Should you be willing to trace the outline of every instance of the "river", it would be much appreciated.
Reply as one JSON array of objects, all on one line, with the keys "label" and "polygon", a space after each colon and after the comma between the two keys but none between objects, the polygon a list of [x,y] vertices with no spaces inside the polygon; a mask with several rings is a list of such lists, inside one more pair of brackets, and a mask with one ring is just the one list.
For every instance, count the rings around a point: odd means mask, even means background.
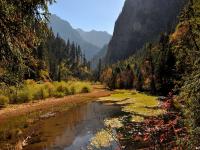
[{"label": "river", "polygon": [[[84,103],[77,106],[65,112],[63,112],[54,117],[41,121],[39,127],[34,135],[38,138],[35,142],[25,147],[26,150],[84,150],[88,149],[88,145],[90,144],[90,140],[94,137],[96,133],[105,127],[104,122],[105,119],[116,117],[120,115],[121,111],[120,107],[116,106],[109,106],[102,103],[93,101],[93,102]],[[112,143],[111,147],[116,147],[116,143]],[[104,149],[111,149],[110,147]]]},{"label": "river", "polygon": [[7,124],[3,125],[3,129],[8,132],[3,136],[0,135],[0,146],[7,150],[6,146],[10,145],[11,147],[16,144],[17,150],[25,149],[26,150],[112,150],[119,148],[119,144],[115,138],[116,133],[116,129],[118,130],[125,125],[124,123],[128,121],[129,123],[134,122],[142,122],[145,118],[149,117],[162,115],[165,111],[159,108],[160,103],[155,96],[148,95],[132,90],[117,90],[107,97],[101,97],[97,99],[84,100],[70,106],[71,103],[66,106],[58,107],[53,108],[47,112],[40,111],[30,115],[21,116],[11,119]]}]

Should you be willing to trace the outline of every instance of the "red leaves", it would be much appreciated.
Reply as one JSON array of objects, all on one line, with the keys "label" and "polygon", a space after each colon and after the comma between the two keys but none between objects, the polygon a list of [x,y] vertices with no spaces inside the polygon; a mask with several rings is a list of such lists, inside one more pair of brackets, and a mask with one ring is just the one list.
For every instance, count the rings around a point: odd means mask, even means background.
[{"label": "red leaves", "polygon": [[169,144],[171,148],[172,147],[177,147],[176,143],[176,139],[181,138],[185,138],[187,131],[187,130],[184,126],[179,123],[182,118],[179,113],[173,110],[173,100],[169,99],[165,101],[164,101],[161,107],[167,111],[162,117],[151,117],[145,118],[144,122],[140,123],[128,123],[124,132],[129,132],[130,138],[128,142],[129,143],[136,143],[140,145],[145,145],[151,147],[153,146],[151,145],[160,145],[165,144],[163,145]]},{"label": "red leaves", "polygon": [[168,100],[164,102],[163,103],[161,107],[162,108],[166,110],[170,110],[168,109],[172,108],[172,100]]},{"label": "red leaves", "polygon": [[163,142],[165,138],[165,134],[162,134],[160,137],[160,143],[162,143]]},{"label": "red leaves", "polygon": [[150,140],[150,136],[147,132],[144,136],[144,140],[143,138],[144,141],[149,141]]}]

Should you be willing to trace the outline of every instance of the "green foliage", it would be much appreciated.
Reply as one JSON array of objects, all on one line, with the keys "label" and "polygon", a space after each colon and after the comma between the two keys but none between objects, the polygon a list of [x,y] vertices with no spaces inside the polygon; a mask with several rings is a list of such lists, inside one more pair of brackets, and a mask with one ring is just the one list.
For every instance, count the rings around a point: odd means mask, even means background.
[{"label": "green foliage", "polygon": [[[60,82],[52,82],[36,83],[35,81],[31,80],[27,80],[23,82],[25,83],[19,87],[7,87],[8,89],[3,92],[1,92],[2,98],[8,97],[9,98],[11,103],[24,103],[29,102],[34,100],[38,100],[45,99],[51,97],[62,97],[79,93],[87,93],[91,91],[91,84],[88,82],[73,81],[65,82],[64,81]],[[3,99],[2,102],[3,104]]]},{"label": "green foliage", "polygon": [[14,78],[16,82],[18,81],[22,81],[24,73],[31,70],[30,65],[32,60],[35,60],[32,56],[33,49],[34,49],[46,38],[48,31],[47,23],[48,11],[48,4],[54,2],[54,0],[28,0],[30,1],[24,0],[17,1],[7,0],[0,0],[0,40],[1,38],[0,45],[0,68],[3,68],[6,73],[0,76],[0,81],[2,81],[10,84],[14,84],[11,78]]},{"label": "green foliage", "polygon": [[1,95],[0,96],[0,107],[5,107],[9,102],[9,98],[7,96]]},{"label": "green foliage", "polygon": [[70,91],[70,93],[74,94],[79,93],[86,93],[90,92],[92,88],[91,87],[90,83],[88,82],[81,82],[77,81],[75,82],[71,82],[69,81],[68,83]]},{"label": "green foliage", "polygon": [[82,88],[81,93],[87,93],[91,92],[91,88],[92,87],[86,86]]},{"label": "green foliage", "polygon": [[81,79],[88,79],[90,75],[90,64],[82,53],[81,47],[73,42],[71,44],[69,40],[66,44],[66,42],[58,36],[54,36],[52,31],[48,29],[47,25],[48,17],[48,5],[56,1],[54,0],[31,0],[27,1],[23,0],[22,1],[0,0],[0,59],[0,82],[6,83],[10,85],[14,85],[21,84],[23,80],[32,79],[37,80],[48,81],[55,80],[53,81],[69,80],[74,77]]},{"label": "green foliage", "polygon": [[111,67],[104,68],[101,74],[101,81],[108,85],[111,88],[124,88],[126,89],[135,88],[138,90],[142,91],[144,90],[149,91],[153,94],[159,94],[166,95],[172,89],[174,85],[175,73],[175,57],[172,51],[171,47],[169,43],[169,38],[167,34],[161,34],[159,43],[152,44],[148,44],[141,50],[136,54],[125,60],[112,65]]},{"label": "green foliage", "polygon": [[[101,75],[101,81],[107,84],[111,88],[128,88],[127,83],[131,83],[131,88],[135,88],[139,90],[146,90],[152,93],[161,94],[165,95],[172,90],[178,94],[180,99],[185,102],[185,106],[187,106],[183,108],[187,122],[186,122],[190,132],[190,139],[187,145],[193,149],[199,147],[200,139],[199,129],[200,129],[200,59],[200,0],[188,0],[188,2],[181,14],[179,24],[178,24],[174,33],[170,35],[165,34],[161,34],[159,42],[149,45],[145,47],[138,53],[123,61],[117,63],[105,68],[104,69]],[[174,104],[178,109],[182,108],[179,102],[175,100]],[[128,65],[133,74],[127,74],[127,69]],[[128,80],[129,76],[131,80]],[[132,85],[131,81],[134,83]]]},{"label": "green foliage", "polygon": [[197,146],[199,146],[200,140],[199,127],[200,129],[200,119],[199,115],[200,111],[200,69],[200,16],[200,0],[189,0],[188,3],[183,11],[180,18],[180,22],[175,32],[172,36],[172,40],[173,44],[174,52],[176,55],[177,62],[176,63],[177,68],[180,78],[179,87],[181,88],[180,95],[179,99],[183,99],[185,101],[186,105],[185,111],[185,115],[187,119],[187,124],[190,128],[190,142],[192,150]]},{"label": "green foliage", "polygon": [[34,67],[33,68],[34,72],[38,72],[37,70],[39,70],[39,75],[38,74],[40,80],[47,81],[51,79],[55,81],[60,81],[62,80],[67,81],[72,79],[70,78],[78,78],[84,80],[88,79],[90,75],[90,66],[82,52],[81,48],[73,42],[68,41],[67,43],[57,35],[56,37],[54,36],[52,30],[51,33],[47,40],[41,44],[38,48],[35,53],[35,57],[39,60],[40,63]]},{"label": "green foliage", "polygon": [[19,103],[23,103],[28,102],[32,100],[34,98],[32,93],[28,91],[30,90],[24,88],[20,90],[16,93],[18,94],[14,96],[16,98],[16,102]]}]

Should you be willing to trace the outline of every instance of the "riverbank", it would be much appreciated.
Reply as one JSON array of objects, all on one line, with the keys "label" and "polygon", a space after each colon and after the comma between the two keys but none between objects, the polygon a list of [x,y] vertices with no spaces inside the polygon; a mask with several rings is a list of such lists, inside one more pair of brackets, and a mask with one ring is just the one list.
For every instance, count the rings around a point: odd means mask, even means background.
[{"label": "riverbank", "polygon": [[44,101],[45,100],[39,100],[28,103],[23,104],[11,105],[10,105],[5,108],[0,109],[0,123],[2,123],[7,120],[13,117],[17,117],[18,116],[27,114],[38,111],[42,110],[42,111],[46,110],[51,109],[54,107],[62,106],[63,105],[83,102],[87,100],[93,99],[110,95],[111,93],[111,91],[106,90],[104,86],[100,85],[93,85],[93,90],[89,93],[78,94],[69,96],[65,96],[64,98],[49,98]]},{"label": "riverbank", "polygon": [[186,127],[183,121],[184,118],[182,112],[175,107],[174,100],[172,97],[168,97],[164,99],[159,107],[165,112],[164,114],[156,116],[152,116],[148,117],[146,116],[142,122],[131,122],[129,118],[131,117],[129,116],[128,116],[124,119],[123,123],[123,127],[117,130],[118,135],[117,136],[120,143],[124,149],[128,150],[132,150],[132,148],[137,149],[167,149],[165,150],[171,149],[175,150],[188,148],[188,144],[187,146],[186,142],[188,139],[188,132]]},{"label": "riverbank", "polygon": [[[133,90],[122,90],[108,91],[101,85],[93,85],[93,89],[90,93],[73,95],[62,98],[55,98],[38,101],[31,103],[10,106],[1,110],[0,111],[1,124],[0,129],[0,147],[10,146],[10,148],[22,147],[28,150],[41,149],[45,146],[48,148],[53,146],[57,146],[61,148],[69,148],[69,150],[79,149],[73,146],[83,147],[84,146],[88,146],[95,149],[100,149],[105,148],[109,149],[112,147],[123,149],[132,150],[133,146],[136,149],[153,149],[158,148],[175,149],[184,147],[183,139],[187,139],[187,130],[182,121],[183,120],[181,112],[177,110],[177,109],[171,96],[161,100],[157,97],[149,95]],[[82,138],[79,142],[79,134],[80,134]],[[55,140],[59,138],[60,140]]]}]

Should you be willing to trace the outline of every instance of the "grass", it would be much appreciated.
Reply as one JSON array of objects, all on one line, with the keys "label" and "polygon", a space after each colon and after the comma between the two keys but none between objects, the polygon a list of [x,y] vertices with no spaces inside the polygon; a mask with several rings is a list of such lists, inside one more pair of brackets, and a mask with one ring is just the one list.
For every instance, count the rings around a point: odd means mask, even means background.
[{"label": "grass", "polygon": [[156,108],[159,106],[159,102],[157,99],[157,97],[149,95],[135,91],[131,90],[116,90],[111,96],[107,97],[103,97],[99,99],[99,101],[111,103],[119,105],[123,106],[122,107],[122,111],[132,114],[132,119],[130,119],[134,122],[140,122],[144,120],[144,117],[161,115],[162,114],[164,113],[163,110]]},{"label": "grass", "polygon": [[87,93],[91,91],[92,90],[91,85],[89,82],[74,81],[64,82],[65,81],[59,82],[50,82],[38,83],[32,80],[28,80],[23,82],[25,83],[19,87],[10,87],[0,93],[0,104],[4,105],[8,103],[24,103],[29,102],[35,100],[45,99],[47,98],[54,97],[58,98],[63,97],[68,95],[72,95],[80,93]]}]

